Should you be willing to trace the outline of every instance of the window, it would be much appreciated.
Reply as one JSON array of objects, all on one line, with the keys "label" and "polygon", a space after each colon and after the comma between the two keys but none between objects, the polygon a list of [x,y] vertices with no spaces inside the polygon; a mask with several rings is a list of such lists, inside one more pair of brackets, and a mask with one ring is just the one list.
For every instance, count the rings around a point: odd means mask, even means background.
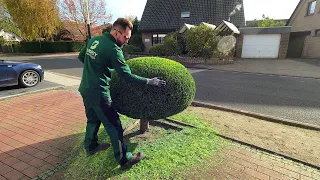
[{"label": "window", "polygon": [[320,36],[320,29],[316,29],[315,32],[315,36]]},{"label": "window", "polygon": [[307,15],[313,15],[315,13],[316,7],[316,0],[315,0],[311,2],[310,2],[308,6],[308,10]]},{"label": "window", "polygon": [[152,43],[152,45],[157,44],[163,44],[164,43],[164,39],[166,36],[166,34],[153,34]]},{"label": "window", "polygon": [[190,12],[182,12],[181,14],[181,18],[190,18]]}]

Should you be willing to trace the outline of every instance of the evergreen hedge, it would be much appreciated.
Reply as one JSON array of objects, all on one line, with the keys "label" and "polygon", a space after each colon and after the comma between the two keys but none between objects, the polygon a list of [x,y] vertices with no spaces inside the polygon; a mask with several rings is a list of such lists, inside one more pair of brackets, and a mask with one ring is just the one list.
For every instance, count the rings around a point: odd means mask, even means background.
[{"label": "evergreen hedge", "polygon": [[111,96],[116,109],[120,113],[136,119],[155,120],[165,118],[181,112],[191,104],[194,98],[196,89],[194,79],[187,69],[181,64],[175,61],[164,58],[152,57],[139,57],[127,61],[127,62],[131,69],[132,73],[140,76],[149,78],[156,77],[161,77],[167,82],[166,86],[161,88],[144,85],[146,86],[128,83],[120,79],[116,72],[113,73],[110,85]]}]

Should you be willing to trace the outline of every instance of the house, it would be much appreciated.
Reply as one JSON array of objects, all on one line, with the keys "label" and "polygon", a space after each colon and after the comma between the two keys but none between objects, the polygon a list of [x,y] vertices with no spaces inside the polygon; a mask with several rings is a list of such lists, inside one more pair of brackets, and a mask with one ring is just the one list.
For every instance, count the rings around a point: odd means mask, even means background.
[{"label": "house", "polygon": [[0,36],[3,37],[4,40],[7,41],[18,41],[18,42],[22,41],[22,38],[14,33],[10,32],[7,32],[2,29],[0,31]]},{"label": "house", "polygon": [[[65,21],[64,24],[65,27],[63,29],[62,28],[58,34],[60,39],[58,40],[65,40],[82,41],[86,40],[87,30],[87,25],[83,23],[84,24],[78,24],[74,22],[70,21]],[[103,30],[113,25],[109,23],[106,23],[98,26],[94,24],[91,25],[91,35],[92,37],[97,36],[102,34]]]},{"label": "house", "polygon": [[288,50],[288,57],[297,58],[301,57],[310,58],[320,58],[320,0],[300,0],[293,13],[287,23],[287,26],[292,26],[289,45]]},{"label": "house", "polygon": [[221,1],[215,0],[174,0],[176,1],[168,0],[148,0],[145,7],[141,20],[139,27],[142,33],[142,40],[145,46],[145,51],[148,52],[154,44],[162,44],[166,35],[171,32],[174,32],[180,29],[186,24],[186,29],[190,25],[198,25],[201,23],[206,23],[214,25],[219,25],[224,19],[232,23],[238,27],[245,27],[245,21],[243,4],[243,0],[225,0]]}]

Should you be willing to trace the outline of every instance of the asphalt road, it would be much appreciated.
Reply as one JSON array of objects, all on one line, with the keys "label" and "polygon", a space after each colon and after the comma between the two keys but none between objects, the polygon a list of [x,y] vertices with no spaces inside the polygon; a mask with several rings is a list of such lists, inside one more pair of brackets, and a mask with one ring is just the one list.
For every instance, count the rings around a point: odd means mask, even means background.
[{"label": "asphalt road", "polygon": [[300,78],[284,76],[264,75],[260,75],[249,73],[239,73],[223,71],[210,71],[210,70],[192,74],[196,82],[197,91],[195,100],[230,107],[247,111],[254,112],[271,116],[279,117],[300,122],[312,124],[320,126],[320,97],[319,93],[320,85],[320,80],[305,78]]},{"label": "asphalt road", "polygon": [[[276,76],[274,75],[234,72],[214,70],[193,71],[193,76],[196,82],[197,89],[195,101],[201,101],[248,111],[292,120],[316,125],[320,126],[320,97],[319,93],[320,85],[320,80],[309,78],[302,78],[286,76]],[[31,58],[26,60],[20,59],[20,61],[33,62],[41,65],[46,70],[73,76],[81,77],[82,73],[82,63],[77,60],[76,56],[67,56],[63,57],[49,57]]]}]

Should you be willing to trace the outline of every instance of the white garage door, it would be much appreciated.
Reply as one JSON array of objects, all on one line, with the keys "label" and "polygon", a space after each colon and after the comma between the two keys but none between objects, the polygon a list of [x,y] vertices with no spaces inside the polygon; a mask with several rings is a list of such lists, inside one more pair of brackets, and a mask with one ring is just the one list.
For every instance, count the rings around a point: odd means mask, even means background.
[{"label": "white garage door", "polygon": [[279,34],[266,34],[262,35],[244,35],[243,44],[242,54],[242,58],[277,58],[278,56],[280,43],[281,35]]}]

